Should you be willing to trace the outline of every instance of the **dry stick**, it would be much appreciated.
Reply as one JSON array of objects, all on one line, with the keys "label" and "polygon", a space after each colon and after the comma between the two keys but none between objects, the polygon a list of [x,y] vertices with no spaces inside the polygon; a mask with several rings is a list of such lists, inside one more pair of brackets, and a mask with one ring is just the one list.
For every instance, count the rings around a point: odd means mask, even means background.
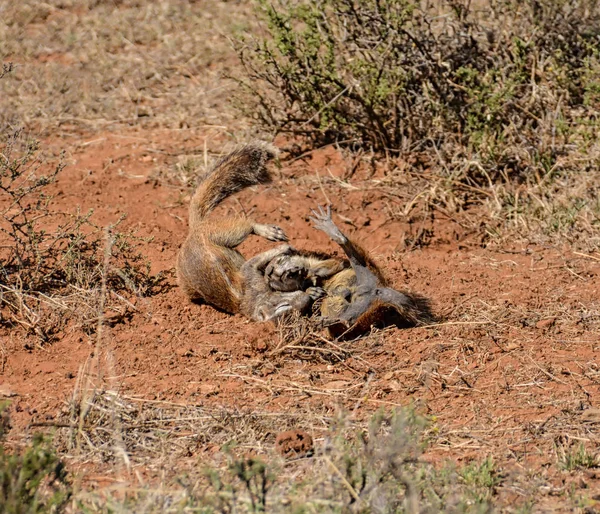
[{"label": "dry stick", "polygon": [[103,269],[102,274],[100,299],[98,309],[97,337],[95,346],[96,376],[98,383],[100,383],[102,379],[100,361],[100,356],[102,343],[104,323],[104,310],[106,301],[107,285],[107,274],[109,266],[111,252],[112,246],[114,241],[110,234],[110,227],[106,227],[105,232],[106,241],[105,241]]},{"label": "dry stick", "polygon": [[[274,384],[271,388],[267,382],[254,377],[247,376],[236,374],[221,374],[218,376],[236,378],[246,381],[252,381],[272,392],[273,388],[279,388],[280,390],[295,391],[311,395],[312,394],[316,395],[333,396],[339,397],[343,396],[342,394],[324,391],[325,390],[312,389],[296,385],[292,386],[282,386],[278,384]],[[369,398],[363,398],[362,401],[394,406],[397,407],[406,407],[404,405],[397,403]],[[361,400],[360,398],[354,397],[345,397],[345,399],[356,401]]]},{"label": "dry stick", "polygon": [[471,322],[449,322],[426,325],[423,325],[423,328],[434,328],[443,326],[458,325],[479,325],[492,324],[496,324],[495,322],[491,321],[475,321]]},{"label": "dry stick", "polygon": [[337,359],[338,363],[342,365],[354,373],[361,374],[360,371],[353,368],[344,362],[344,355],[341,355],[334,351],[323,348],[306,346],[296,345],[288,345],[277,349],[268,354],[269,357],[285,352],[287,350],[293,350],[293,349],[310,351],[323,353],[328,354],[333,356]]},{"label": "dry stick", "polygon": [[316,170],[315,173],[317,177],[318,183],[322,193],[324,196],[328,205],[331,205],[331,202],[329,198],[324,189],[318,170]]},{"label": "dry stick", "polygon": [[572,252],[576,255],[577,255],[588,258],[598,261],[600,261],[600,258],[595,256],[595,255],[581,253],[579,252],[574,252],[576,251]]},{"label": "dry stick", "polygon": [[[127,452],[123,436],[123,430],[119,419],[116,413],[117,396],[116,389],[114,382],[114,378],[110,381],[113,382],[111,389],[115,391],[112,396],[112,400],[109,405],[111,407],[110,412],[111,420],[113,425],[114,451],[120,455],[126,468],[128,473],[131,473],[131,460]],[[107,362],[111,376],[115,376],[112,352],[107,352]]]},{"label": "dry stick", "polygon": [[300,125],[300,128],[303,128],[311,122],[322,112],[336,101],[344,94],[348,91],[352,89],[352,86],[348,86],[339,93],[331,100],[320,109],[310,118],[304,122]]},{"label": "dry stick", "polygon": [[[338,350],[344,353],[350,353],[344,349],[340,346],[322,336],[317,337],[327,344],[332,346]],[[376,371],[380,371],[368,361],[359,356],[351,354],[351,357],[361,362],[366,365],[370,369]]]},{"label": "dry stick", "polygon": [[[98,388],[104,380],[101,363],[102,346],[103,342],[105,317],[104,313],[108,291],[107,288],[107,277],[109,269],[111,253],[114,242],[114,238],[110,232],[114,225],[110,225],[105,228],[105,236],[104,259],[102,274],[100,298],[98,308],[97,338],[96,340],[94,360],[95,374],[95,383],[89,387],[87,392],[92,392],[86,399],[86,394],[82,395],[82,402],[84,405],[79,421],[79,433],[85,435],[83,432],[85,418],[91,407]],[[114,445],[114,449],[118,451],[128,471],[131,471],[131,462],[125,447],[122,431],[116,415],[116,393],[112,398],[112,407],[110,411],[113,424],[115,428],[113,432],[115,438]],[[110,363],[111,370],[110,376],[115,376],[111,358]],[[88,385],[91,380],[88,374]]]},{"label": "dry stick", "polygon": [[75,440],[75,448],[78,454],[80,450],[80,443],[81,439],[80,435],[83,428],[85,413],[84,409],[80,408],[77,438],[73,433],[75,422],[75,412],[78,392],[81,388],[84,375],[84,369],[88,368],[90,360],[90,356],[88,356],[85,362],[79,366],[79,370],[77,376],[71,402],[71,410],[70,414],[71,422],[71,428],[69,438],[71,444]]},{"label": "dry stick", "polygon": [[561,380],[542,368],[539,364],[535,362],[533,358],[529,355],[527,355],[527,356],[536,367],[551,379],[564,385],[569,385],[568,383]]},{"label": "dry stick", "polygon": [[308,151],[303,153],[287,162],[288,165],[290,165],[297,161],[302,159],[322,149],[341,144],[349,143],[354,141],[354,139],[348,139],[348,140],[333,142],[335,143],[330,143]]},{"label": "dry stick", "polygon": [[31,427],[45,427],[66,428],[72,428],[72,424],[71,423],[61,422],[54,422],[51,421],[47,422],[32,422],[27,425],[27,429]]},{"label": "dry stick", "polygon": [[349,183],[346,179],[342,179],[336,176],[332,173],[330,168],[328,166],[327,171],[329,175],[329,179],[337,185],[342,188],[351,190],[356,191],[369,191],[370,189],[363,187],[362,189]]},{"label": "dry stick", "polygon": [[291,349],[306,350],[318,352],[322,353],[331,354],[341,359],[341,356],[337,352],[325,348],[305,346],[299,345],[287,345],[275,350],[274,350],[267,355],[270,357],[279,354]]},{"label": "dry stick", "polygon": [[358,504],[363,503],[360,497],[352,486],[344,476],[341,472],[329,458],[330,457],[323,457],[324,459],[329,465],[332,469],[340,478],[345,487],[347,488],[351,495]]},{"label": "dry stick", "polygon": [[565,264],[564,267],[564,268],[574,276],[584,281],[586,281],[586,279],[574,271]]},{"label": "dry stick", "polygon": [[368,361],[359,356],[351,354],[349,351],[318,334],[314,333],[312,335],[317,339],[334,348],[339,351],[337,352],[317,347],[309,347],[294,345],[287,345],[277,348],[269,353],[268,358],[284,352],[289,349],[301,349],[314,351],[334,355],[343,366],[355,373],[362,373],[345,362],[344,363],[343,355],[348,355],[367,366],[370,369],[376,371],[380,371]]},{"label": "dry stick", "polygon": [[367,399],[368,395],[368,388],[373,378],[373,374],[369,374],[365,383],[363,387],[363,392],[365,393],[361,395],[361,397],[356,402],[352,412],[351,417],[354,418],[354,417],[362,402],[362,401]]}]

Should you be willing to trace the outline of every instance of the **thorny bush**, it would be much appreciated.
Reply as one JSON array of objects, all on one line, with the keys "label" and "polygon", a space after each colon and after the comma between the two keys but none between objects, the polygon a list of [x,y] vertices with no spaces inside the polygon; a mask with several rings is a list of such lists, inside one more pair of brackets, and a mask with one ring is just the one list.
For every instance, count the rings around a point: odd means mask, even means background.
[{"label": "thorny bush", "polygon": [[[138,248],[140,240],[129,233],[118,232],[117,228],[123,217],[105,230],[92,222],[92,211],[68,213],[53,210],[50,206],[51,197],[47,191],[64,167],[62,160],[52,165],[44,162],[37,142],[26,137],[19,129],[0,142],[0,233],[2,237],[0,248],[0,322],[9,325],[17,324],[38,335],[45,342],[62,327],[70,312],[78,314],[84,327],[93,327],[98,316],[98,307],[104,304],[107,309],[123,314],[131,304],[123,298],[122,293],[144,296],[152,293],[161,282],[162,277],[150,274],[149,264]],[[100,301],[103,294],[112,298],[108,302]]]}]

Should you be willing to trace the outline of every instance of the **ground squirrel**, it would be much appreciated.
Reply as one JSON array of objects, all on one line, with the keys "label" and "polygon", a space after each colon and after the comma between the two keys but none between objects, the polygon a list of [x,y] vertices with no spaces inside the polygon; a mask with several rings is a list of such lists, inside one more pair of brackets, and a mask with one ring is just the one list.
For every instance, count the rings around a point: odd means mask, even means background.
[{"label": "ground squirrel", "polygon": [[177,267],[179,284],[191,301],[204,302],[228,313],[241,313],[257,321],[273,320],[292,310],[306,313],[314,300],[324,297],[320,309],[321,314],[333,335],[358,335],[373,326],[394,323],[405,326],[414,324],[428,316],[427,302],[419,297],[396,291],[386,286],[385,278],[366,252],[344,235],[332,221],[330,209],[313,211],[315,228],[323,231],[344,249],[349,261],[330,257],[316,252],[298,252],[286,243],[247,260],[235,248],[253,233],[273,241],[286,241],[287,237],[279,226],[259,224],[247,218],[237,217],[218,219],[208,218],[209,213],[223,200],[249,186],[268,182],[272,179],[265,165],[277,152],[275,148],[261,143],[253,143],[235,150],[218,161],[198,186],[191,200],[189,218],[189,233],[179,252]]},{"label": "ground squirrel", "polygon": [[253,233],[272,241],[286,241],[287,237],[279,226],[260,224],[243,217],[233,217],[221,219],[208,218],[209,213],[226,198],[252,185],[266,183],[272,180],[265,164],[278,153],[274,147],[261,143],[253,143],[242,147],[221,158],[198,186],[191,200],[189,212],[189,233],[179,252],[177,263],[177,272],[179,284],[190,300],[207,303],[228,313],[241,313],[257,321],[267,321],[278,317],[290,310],[306,311],[314,301],[325,293],[319,287],[302,287],[305,281],[301,274],[285,273],[286,286],[279,290],[271,290],[265,278],[265,269],[273,259],[296,252],[286,244],[260,254],[247,261],[235,248]]},{"label": "ground squirrel", "polygon": [[285,289],[286,271],[292,269],[296,274],[310,278],[313,285],[322,287],[326,293],[321,303],[320,310],[324,323],[334,337],[354,338],[366,332],[373,326],[384,326],[392,324],[405,327],[430,320],[432,318],[428,301],[419,295],[398,291],[387,286],[387,281],[375,263],[361,247],[342,233],[332,220],[330,206],[325,210],[319,207],[317,211],[313,210],[311,219],[316,228],[326,233],[331,239],[342,247],[349,260],[350,268],[346,265],[347,261],[329,258],[325,259],[313,254],[309,256],[298,253],[272,260],[265,272],[265,276],[270,288],[276,290]]}]

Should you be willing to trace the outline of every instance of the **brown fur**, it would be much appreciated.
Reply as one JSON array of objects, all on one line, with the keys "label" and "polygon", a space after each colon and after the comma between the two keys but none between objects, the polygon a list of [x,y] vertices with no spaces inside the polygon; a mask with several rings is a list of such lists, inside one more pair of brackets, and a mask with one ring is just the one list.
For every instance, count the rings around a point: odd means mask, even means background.
[{"label": "brown fur", "polygon": [[198,186],[191,200],[189,211],[189,233],[179,252],[177,263],[178,282],[190,300],[206,302],[224,311],[231,313],[239,313],[244,291],[244,286],[240,270],[246,259],[235,248],[255,231],[255,223],[251,220],[239,217],[222,219],[211,219],[207,216],[224,199],[250,185],[266,183],[272,179],[265,166],[266,162],[275,155],[275,151],[266,145],[258,144],[251,144],[238,149],[219,160],[208,175]]},{"label": "brown fur", "polygon": [[288,240],[280,227],[259,224],[247,218],[237,217],[222,219],[213,219],[208,216],[217,205],[231,195],[251,185],[269,182],[271,178],[265,163],[276,154],[276,150],[268,145],[255,143],[240,148],[220,159],[198,186],[191,200],[189,219],[189,233],[179,252],[177,263],[177,273],[180,286],[190,300],[207,303],[228,313],[241,313],[257,321],[266,321],[277,317],[290,310],[306,311],[314,299],[322,296],[323,292],[318,288],[309,288],[305,291],[297,288],[284,292],[272,291],[264,279],[264,270],[271,260],[291,252],[289,245],[284,245],[258,255],[247,261],[236,248],[252,233],[276,241]]},{"label": "brown fur", "polygon": [[[324,231],[343,248],[350,260],[351,268],[347,260],[327,258],[321,255],[306,255],[298,254],[289,258],[289,262],[279,264],[283,269],[292,262],[296,268],[305,267],[305,275],[314,279],[314,284],[323,288],[327,296],[321,301],[320,312],[333,337],[354,338],[363,334],[375,326],[381,327],[391,324],[401,327],[413,326],[418,323],[428,321],[431,317],[428,301],[417,295],[396,291],[388,287],[386,278],[366,251],[359,245],[340,232],[333,223],[328,209],[327,214],[322,210],[318,213],[313,211],[316,217],[314,221],[317,228]],[[281,286],[276,280],[283,273],[276,269],[266,276],[273,290]]]}]

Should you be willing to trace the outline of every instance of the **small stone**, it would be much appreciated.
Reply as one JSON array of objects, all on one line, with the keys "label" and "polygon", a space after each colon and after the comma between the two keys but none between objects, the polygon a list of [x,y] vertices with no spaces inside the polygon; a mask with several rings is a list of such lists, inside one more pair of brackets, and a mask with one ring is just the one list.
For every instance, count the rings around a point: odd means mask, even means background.
[{"label": "small stone", "polygon": [[8,398],[17,396],[18,395],[12,388],[9,384],[5,383],[0,385],[0,397]]},{"label": "small stone", "polygon": [[268,343],[264,340],[256,340],[252,345],[254,350],[257,352],[262,353],[266,352],[269,348],[269,347]]},{"label": "small stone", "polygon": [[341,380],[334,380],[323,384],[323,389],[330,390],[347,390],[347,389],[350,384],[349,382]]},{"label": "small stone", "polygon": [[312,436],[305,431],[298,429],[286,431],[277,435],[275,443],[275,449],[282,457],[287,458],[304,457],[312,455],[314,452],[314,446]]},{"label": "small stone", "polygon": [[219,392],[219,388],[217,385],[211,384],[201,384],[198,389],[201,395],[212,396],[218,394]]},{"label": "small stone", "polygon": [[556,320],[556,318],[547,318],[549,319],[544,319],[537,322],[536,324],[536,328],[541,329],[547,329],[553,326]]}]

